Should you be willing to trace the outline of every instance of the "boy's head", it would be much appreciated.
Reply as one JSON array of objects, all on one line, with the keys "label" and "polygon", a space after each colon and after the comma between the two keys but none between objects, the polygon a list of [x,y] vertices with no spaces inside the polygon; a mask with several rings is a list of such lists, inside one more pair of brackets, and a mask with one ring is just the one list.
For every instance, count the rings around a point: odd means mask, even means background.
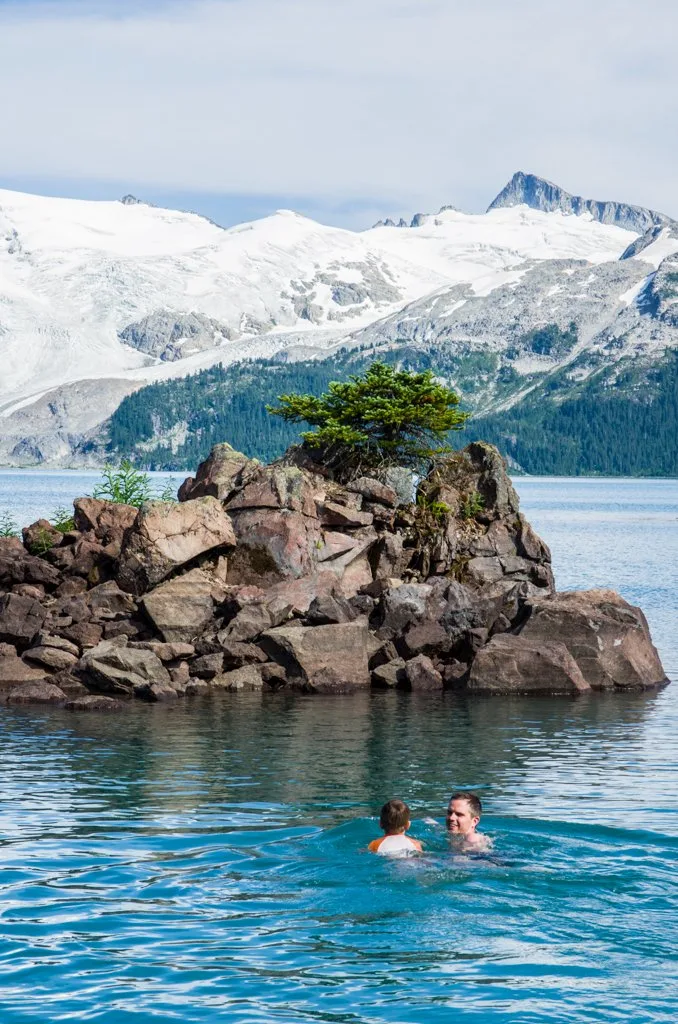
[{"label": "boy's head", "polygon": [[397,799],[393,799],[384,804],[380,813],[380,826],[386,834],[395,834],[404,833],[410,825],[410,811],[408,806],[401,800]]},{"label": "boy's head", "polygon": [[482,810],[481,802],[476,794],[466,791],[460,791],[452,794],[449,801],[446,814],[446,826],[451,833],[466,835],[474,832],[480,818]]}]

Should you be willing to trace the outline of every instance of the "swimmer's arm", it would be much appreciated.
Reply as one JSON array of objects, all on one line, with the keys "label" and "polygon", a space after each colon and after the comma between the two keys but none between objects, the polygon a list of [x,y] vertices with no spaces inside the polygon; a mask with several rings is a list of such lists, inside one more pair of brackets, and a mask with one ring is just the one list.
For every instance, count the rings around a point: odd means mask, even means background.
[{"label": "swimmer's arm", "polygon": [[368,846],[368,851],[376,854],[382,841],[381,837],[370,842]]},{"label": "swimmer's arm", "polygon": [[422,842],[413,838],[408,836],[408,837],[414,845],[417,851],[419,852],[423,852],[423,846]]}]

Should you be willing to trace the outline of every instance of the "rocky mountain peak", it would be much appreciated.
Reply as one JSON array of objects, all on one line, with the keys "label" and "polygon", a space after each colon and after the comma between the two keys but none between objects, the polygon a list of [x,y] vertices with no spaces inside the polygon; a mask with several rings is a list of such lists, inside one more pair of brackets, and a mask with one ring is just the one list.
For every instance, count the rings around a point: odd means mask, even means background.
[{"label": "rocky mountain peak", "polygon": [[534,174],[517,171],[489,206],[488,210],[525,204],[532,208],[546,212],[560,212],[578,215],[588,213],[596,220],[605,224],[613,224],[621,228],[643,234],[657,225],[664,226],[675,223],[667,216],[647,208],[611,201],[592,200],[570,194],[559,186]]}]

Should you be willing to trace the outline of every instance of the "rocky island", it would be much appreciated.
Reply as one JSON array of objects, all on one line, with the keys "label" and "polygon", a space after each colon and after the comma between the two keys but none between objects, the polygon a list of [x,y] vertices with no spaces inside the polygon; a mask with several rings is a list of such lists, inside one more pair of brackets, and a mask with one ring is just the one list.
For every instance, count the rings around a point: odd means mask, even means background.
[{"label": "rocky island", "polygon": [[0,538],[0,701],[11,703],[58,703],[72,709],[117,709],[131,699],[166,701],[217,690],[295,689],[315,693],[342,693],[369,687],[479,694],[563,694],[653,688],[668,682],[642,612],[608,589],[559,593],[555,588],[549,550],[523,515],[500,453],[490,445],[476,443],[440,459],[414,490],[413,475],[394,469],[341,482],[301,446],[266,466],[221,443],[179,489],[179,502],[150,502],[138,508],[86,497],[74,501],[74,529],[62,535],[43,519],[23,530],[23,538]]}]

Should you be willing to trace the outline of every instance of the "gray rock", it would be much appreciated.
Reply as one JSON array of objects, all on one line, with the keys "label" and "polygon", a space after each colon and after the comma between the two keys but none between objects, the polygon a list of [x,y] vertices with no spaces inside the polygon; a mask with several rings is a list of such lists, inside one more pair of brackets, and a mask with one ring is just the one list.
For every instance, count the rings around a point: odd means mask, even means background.
[{"label": "gray rock", "polygon": [[118,335],[121,342],[142,352],[165,361],[174,361],[199,352],[215,348],[226,340],[232,340],[238,336],[238,332],[226,325],[196,312],[186,313],[175,313],[164,310],[159,310],[123,328]]},{"label": "gray rock", "polygon": [[34,662],[55,670],[60,670],[72,668],[78,660],[78,655],[50,646],[38,646],[29,649],[24,653],[23,658],[25,661]]},{"label": "gray rock", "polygon": [[212,679],[210,685],[214,688],[232,691],[247,690],[261,690],[263,687],[263,682],[261,670],[258,666],[249,664],[217,676]]},{"label": "gray rock", "polygon": [[133,526],[125,532],[118,568],[118,581],[123,589],[135,594],[142,594],[163,580],[174,571],[197,557],[208,552],[234,546],[236,541],[231,522],[218,500],[210,496],[178,503],[150,502],[141,508]]},{"label": "gray rock", "polygon": [[45,621],[47,613],[44,607],[33,599],[14,594],[6,594],[0,597],[0,642],[7,642],[15,645],[21,649],[30,645],[38,635]]},{"label": "gray rock", "polygon": [[39,680],[31,682],[25,682],[11,690],[7,696],[7,703],[12,704],[60,704],[66,700],[66,694],[57,686],[45,680]]},{"label": "gray rock", "polygon": [[401,658],[397,658],[376,667],[372,670],[371,677],[372,685],[381,688],[393,688],[397,686],[404,686],[407,679],[405,672],[405,661]]},{"label": "gray rock", "polygon": [[175,698],[176,694],[171,684],[169,674],[161,662],[151,651],[134,649],[108,641],[102,641],[98,646],[84,653],[76,669],[89,688],[106,693],[122,694],[128,697],[134,696],[147,701],[161,701]]},{"label": "gray rock", "polygon": [[592,200],[570,194],[558,186],[536,175],[518,171],[491,203],[487,210],[524,204],[545,212],[559,211],[566,214],[582,215],[587,212],[595,220],[642,234],[656,225],[664,226],[672,223],[671,218],[650,209],[618,202]]}]

